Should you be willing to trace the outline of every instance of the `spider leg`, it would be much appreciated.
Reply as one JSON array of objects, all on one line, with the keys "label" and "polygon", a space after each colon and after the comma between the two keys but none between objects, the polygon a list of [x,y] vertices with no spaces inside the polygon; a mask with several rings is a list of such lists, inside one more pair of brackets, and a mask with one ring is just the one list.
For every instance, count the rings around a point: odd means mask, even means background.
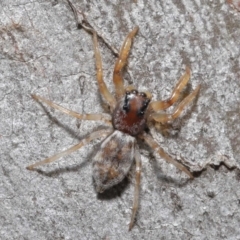
[{"label": "spider leg", "polygon": [[29,170],[33,170],[37,167],[42,165],[50,163],[60,158],[68,155],[73,152],[77,150],[91,141],[97,138],[106,136],[112,132],[112,129],[107,129],[109,130],[103,129],[105,130],[100,130],[92,133],[82,140],[77,144],[74,146],[64,151],[46,159],[35,163],[26,167]]},{"label": "spider leg", "polygon": [[32,95],[33,99],[37,100],[35,101],[39,101],[39,100],[45,103],[49,106],[58,110],[73,117],[75,117],[82,120],[92,120],[96,121],[99,120],[104,121],[109,124],[111,125],[111,116],[107,114],[80,114],[74,111],[72,111],[54,103],[51,101],[44,98],[40,96],[34,95]]},{"label": "spider leg", "polygon": [[119,56],[115,64],[113,76],[113,81],[115,86],[116,96],[118,100],[124,93],[124,85],[122,75],[122,70],[126,64],[127,62],[127,60],[130,50],[133,40],[133,39],[136,34],[138,30],[138,27],[135,27],[127,36],[122,46],[120,51]]},{"label": "spider leg", "polygon": [[180,115],[185,107],[193,101],[193,100],[197,95],[200,89],[200,85],[198,85],[198,87],[185,98],[181,101],[179,105],[175,108],[172,114],[160,113],[155,113],[151,114],[150,119],[153,119],[158,122],[162,123],[166,123],[175,119]]},{"label": "spider leg", "polygon": [[140,138],[144,139],[147,144],[163,158],[168,162],[172,164],[179,169],[184,172],[185,172],[192,180],[193,176],[189,170],[182,164],[175,160],[166,153],[164,151],[158,144],[151,136],[144,133],[143,135],[139,136]]},{"label": "spider leg", "polygon": [[101,56],[98,44],[97,38],[97,34],[96,32],[92,30],[93,35],[93,39],[94,49],[96,61],[97,79],[99,87],[101,94],[105,99],[109,105],[112,111],[115,108],[116,102],[115,98],[112,95],[109,91],[103,79],[103,75],[102,62]]},{"label": "spider leg", "polygon": [[190,68],[188,67],[186,67],[186,70],[184,74],[179,80],[172,93],[170,98],[166,100],[162,101],[155,101],[150,103],[150,108],[154,110],[155,111],[164,110],[170,107],[171,106],[179,99],[180,93],[187,84],[190,78]]},{"label": "spider leg", "polygon": [[142,167],[141,158],[138,147],[137,149],[136,147],[135,152],[136,169],[135,182],[134,196],[132,212],[131,216],[131,220],[129,226],[129,232],[132,229],[139,204],[139,198],[140,182]]}]

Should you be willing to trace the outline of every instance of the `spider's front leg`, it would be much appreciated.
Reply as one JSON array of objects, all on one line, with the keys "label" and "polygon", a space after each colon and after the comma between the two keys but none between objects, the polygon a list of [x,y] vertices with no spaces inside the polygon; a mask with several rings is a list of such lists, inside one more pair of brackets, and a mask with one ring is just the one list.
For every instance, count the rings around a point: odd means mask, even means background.
[{"label": "spider's front leg", "polygon": [[179,98],[180,96],[180,94],[183,89],[187,84],[189,82],[190,76],[190,68],[188,67],[186,67],[186,70],[184,74],[179,80],[172,93],[170,98],[166,100],[160,101],[154,101],[150,103],[150,108],[154,110],[155,111],[165,110],[166,109],[173,105]]},{"label": "spider's front leg", "polygon": [[101,94],[105,99],[109,105],[112,112],[115,107],[116,105],[116,101],[115,99],[109,91],[103,79],[102,61],[101,56],[99,49],[97,38],[97,33],[93,30],[92,29],[93,37],[94,49],[96,61],[97,79],[99,87]]},{"label": "spider's front leg", "polygon": [[197,95],[200,89],[200,85],[197,86],[197,88],[181,101],[179,105],[175,108],[172,114],[160,113],[156,113],[156,111],[164,110],[171,106],[179,99],[181,91],[182,91],[188,82],[190,78],[190,70],[187,66],[185,74],[180,78],[175,88],[174,89],[170,98],[166,100],[162,101],[157,101],[150,103],[150,107],[154,112],[150,115],[149,120],[153,119],[157,122],[159,122],[163,124],[173,120],[177,118],[182,112],[184,108],[192,102]]},{"label": "spider's front leg", "polygon": [[190,104],[194,99],[197,95],[200,89],[200,85],[198,85],[196,89],[192,92],[185,98],[181,101],[179,105],[175,108],[172,114],[160,113],[152,113],[150,118],[154,119],[154,120],[163,124],[174,120],[175,119],[180,116],[180,115],[186,106]]},{"label": "spider's front leg", "polygon": [[122,75],[122,70],[126,64],[127,62],[127,60],[134,37],[138,31],[139,27],[135,27],[127,36],[122,46],[120,51],[119,56],[115,64],[113,76],[113,81],[115,86],[116,96],[117,100],[123,96],[124,94],[124,85]]}]

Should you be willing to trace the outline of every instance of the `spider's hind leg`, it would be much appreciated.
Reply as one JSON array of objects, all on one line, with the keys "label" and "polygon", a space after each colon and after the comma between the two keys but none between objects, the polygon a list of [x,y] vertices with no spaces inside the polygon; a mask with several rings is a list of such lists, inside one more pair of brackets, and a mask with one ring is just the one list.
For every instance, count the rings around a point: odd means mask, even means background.
[{"label": "spider's hind leg", "polygon": [[139,151],[139,150],[136,146],[135,153],[136,169],[135,180],[135,184],[134,195],[132,211],[131,218],[129,226],[129,232],[132,229],[135,219],[139,204],[139,200],[140,184],[141,176],[142,166],[141,157]]},{"label": "spider's hind leg", "polygon": [[175,160],[166,153],[150,135],[144,133],[144,134],[141,135],[140,138],[145,140],[146,143],[155,151],[160,155],[163,159],[172,164],[180,170],[184,172],[191,178],[193,178],[193,176],[191,172],[182,164],[179,162]]},{"label": "spider's hind leg", "polygon": [[107,114],[80,114],[76,112],[65,108],[49,100],[44,98],[45,97],[38,96],[33,94],[32,97],[34,100],[43,102],[49,106],[62,112],[73,117],[83,120],[90,120],[97,121],[99,120],[104,121],[108,124],[111,125],[111,116]]},{"label": "spider's hind leg", "polygon": [[113,130],[111,129],[107,129],[109,130],[103,129],[105,130],[100,130],[92,133],[82,140],[77,144],[74,146],[66,150],[51,157],[47,158],[44,160],[37,162],[34,164],[27,166],[28,171],[29,170],[33,170],[37,167],[42,165],[50,163],[62,157],[66,156],[75,151],[79,149],[90,142],[91,141],[97,138],[106,136],[110,134]]}]

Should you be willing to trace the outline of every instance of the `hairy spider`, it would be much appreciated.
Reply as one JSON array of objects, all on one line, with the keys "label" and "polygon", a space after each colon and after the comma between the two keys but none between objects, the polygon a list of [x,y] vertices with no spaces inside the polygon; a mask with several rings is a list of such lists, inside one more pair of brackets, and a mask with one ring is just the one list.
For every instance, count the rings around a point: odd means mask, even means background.
[{"label": "hairy spider", "polygon": [[64,113],[82,120],[105,121],[112,128],[96,131],[90,134],[76,145],[64,151],[46,159],[38,162],[27,167],[28,170],[32,170],[41,165],[52,162],[77,150],[94,139],[102,137],[106,137],[102,142],[99,150],[93,158],[93,177],[97,192],[102,192],[111,187],[121,182],[129,171],[135,158],[136,165],[135,186],[132,212],[129,227],[129,231],[133,226],[139,203],[140,176],[142,167],[140,154],[136,142],[136,138],[142,139],[155,151],[164,159],[186,173],[191,179],[193,177],[189,170],[183,165],[169,156],[145,130],[149,122],[157,122],[163,124],[173,120],[178,117],[186,106],[195,98],[199,91],[200,85],[184,99],[180,103],[174,110],[172,114],[167,114],[159,111],[166,109],[179,100],[180,93],[189,81],[190,75],[190,69],[186,68],[185,74],[180,78],[169,99],[162,101],[151,101],[151,94],[148,92],[138,92],[133,86],[124,87],[122,75],[122,70],[126,64],[133,39],[139,29],[136,26],[127,36],[120,51],[119,56],[115,64],[113,76],[113,82],[115,86],[115,98],[109,91],[103,79],[102,62],[96,32],[92,30],[95,55],[96,60],[97,80],[100,92],[102,96],[106,101],[110,108],[111,115],[107,114],[80,114],[62,107],[42,97],[35,95],[31,95],[35,100],[44,102],[51,107],[56,109]]}]

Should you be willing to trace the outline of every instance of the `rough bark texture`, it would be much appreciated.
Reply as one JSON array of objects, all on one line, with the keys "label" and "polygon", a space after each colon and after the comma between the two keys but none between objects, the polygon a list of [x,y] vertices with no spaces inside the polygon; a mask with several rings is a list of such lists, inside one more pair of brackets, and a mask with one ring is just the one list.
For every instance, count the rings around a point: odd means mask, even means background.
[{"label": "rough bark texture", "polygon": [[[189,182],[186,176],[141,145],[141,154],[143,165],[140,205],[135,226],[128,232],[133,196],[134,179],[131,177],[120,186],[98,196],[93,188],[91,161],[99,141],[92,143],[73,154],[47,166],[42,167],[40,172],[32,172],[25,170],[26,166],[70,147],[75,144],[87,134],[100,126],[101,122],[86,122],[73,119],[47,107],[43,108],[31,99],[30,93],[36,93],[75,111],[86,113],[104,112],[96,81],[92,37],[82,29],[77,29],[73,13],[65,0],[56,1],[0,0],[0,154],[1,158],[0,173],[0,239],[175,239],[240,239],[240,190],[239,186],[240,176],[240,62],[240,13],[223,0],[203,1],[196,0],[146,1],[142,0],[114,1],[103,0],[97,1],[73,1],[77,8],[84,12],[89,21],[111,46],[119,49],[127,33],[137,24],[140,28],[132,49],[127,70],[124,75],[126,83],[145,88],[152,92],[154,99],[166,99],[187,65],[192,69],[191,85],[193,89],[201,83],[201,91],[198,99],[181,120],[174,124],[178,127],[177,136],[164,137],[157,131],[151,129],[152,135],[171,156],[182,161],[199,175],[193,180]],[[105,82],[113,92],[112,75],[115,57],[101,40],[100,47],[102,53]]]}]

